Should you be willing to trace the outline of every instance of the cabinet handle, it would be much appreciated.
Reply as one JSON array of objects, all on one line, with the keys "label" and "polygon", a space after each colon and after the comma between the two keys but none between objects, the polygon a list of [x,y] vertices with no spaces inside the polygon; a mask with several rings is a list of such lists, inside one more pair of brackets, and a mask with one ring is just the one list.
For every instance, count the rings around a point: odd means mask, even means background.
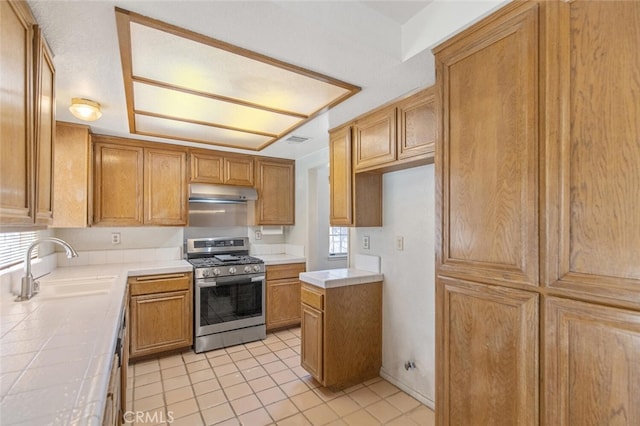
[{"label": "cabinet handle", "polygon": [[143,282],[154,281],[170,279],[181,278],[185,277],[185,274],[168,274],[170,275],[149,276],[137,277],[136,280],[137,281]]}]

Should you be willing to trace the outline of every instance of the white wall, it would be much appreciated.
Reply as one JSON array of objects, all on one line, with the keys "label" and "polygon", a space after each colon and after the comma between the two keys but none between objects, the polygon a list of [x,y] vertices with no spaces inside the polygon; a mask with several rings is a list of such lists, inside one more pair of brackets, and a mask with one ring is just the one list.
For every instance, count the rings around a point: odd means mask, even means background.
[{"label": "white wall", "polygon": [[[56,237],[61,238],[68,242],[78,251],[107,250],[117,250],[151,248],[157,248],[180,247],[183,245],[183,227],[121,227],[117,228],[105,227],[93,227],[91,228],[62,228],[54,229],[54,233]],[[121,234],[121,244],[111,244],[111,233],[116,232]]]},{"label": "white wall", "polygon": [[[383,361],[381,375],[409,392],[426,404],[433,406],[435,398],[435,203],[434,165],[428,165],[383,175],[383,228],[357,228],[351,232],[350,253],[379,255],[384,276],[383,291]],[[366,235],[370,237],[371,248],[367,251],[361,248],[362,237]],[[400,235],[404,240],[404,251],[396,250],[396,239]],[[404,364],[408,359],[415,363],[417,369],[405,371]]]}]

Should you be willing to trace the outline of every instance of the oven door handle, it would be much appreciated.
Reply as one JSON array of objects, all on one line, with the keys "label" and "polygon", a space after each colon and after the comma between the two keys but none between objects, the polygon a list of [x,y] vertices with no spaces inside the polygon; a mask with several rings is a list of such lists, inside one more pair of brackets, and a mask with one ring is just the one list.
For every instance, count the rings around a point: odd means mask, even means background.
[{"label": "oven door handle", "polygon": [[197,282],[196,285],[199,288],[205,288],[246,283],[251,283],[264,281],[265,277],[263,274],[258,276],[253,276],[249,278],[231,277],[226,277],[218,278],[212,281],[207,281]]}]

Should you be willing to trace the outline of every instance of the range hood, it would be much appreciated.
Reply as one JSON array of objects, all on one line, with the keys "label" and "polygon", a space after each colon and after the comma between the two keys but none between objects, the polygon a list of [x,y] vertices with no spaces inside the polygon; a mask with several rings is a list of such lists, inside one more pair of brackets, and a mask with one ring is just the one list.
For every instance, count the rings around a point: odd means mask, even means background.
[{"label": "range hood", "polygon": [[240,186],[195,183],[190,184],[189,201],[191,203],[244,203],[257,200],[257,191],[253,188]]}]

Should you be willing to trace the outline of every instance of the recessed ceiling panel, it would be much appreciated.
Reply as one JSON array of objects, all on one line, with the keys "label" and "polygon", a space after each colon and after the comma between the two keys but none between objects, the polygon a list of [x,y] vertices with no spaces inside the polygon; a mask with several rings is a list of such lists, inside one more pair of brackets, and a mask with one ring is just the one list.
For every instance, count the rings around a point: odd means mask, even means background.
[{"label": "recessed ceiling panel", "polygon": [[[185,124],[234,132],[235,147],[260,150],[290,132],[318,114],[357,93],[360,88],[318,73],[305,69],[205,36],[117,8],[116,14],[131,133],[144,133],[137,126],[142,125],[141,116],[153,117],[157,127],[170,130],[167,137],[180,139],[180,131],[185,131],[184,140],[193,140],[193,129]],[[228,138],[223,141],[212,140],[208,143],[231,145]],[[259,136],[264,142],[257,146],[255,136]],[[162,120],[168,121],[159,125]]]}]

